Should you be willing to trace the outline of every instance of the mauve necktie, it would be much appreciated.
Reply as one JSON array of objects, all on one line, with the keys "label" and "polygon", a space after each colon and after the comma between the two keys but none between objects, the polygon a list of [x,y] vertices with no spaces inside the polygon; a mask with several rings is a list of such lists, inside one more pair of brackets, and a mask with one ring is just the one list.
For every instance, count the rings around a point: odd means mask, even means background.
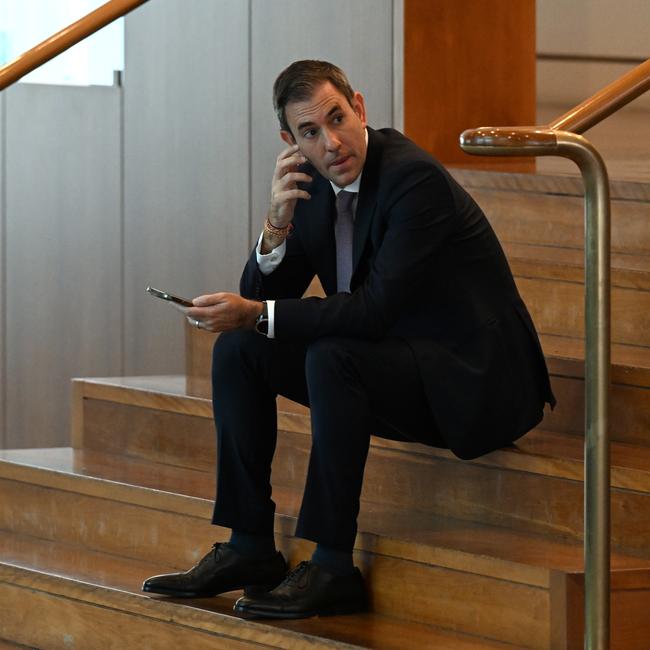
[{"label": "mauve necktie", "polygon": [[337,216],[335,224],[336,257],[337,267],[337,292],[345,292],[349,291],[352,272],[352,249],[354,216],[353,212],[354,202],[357,193],[341,190],[336,197],[336,202]]}]

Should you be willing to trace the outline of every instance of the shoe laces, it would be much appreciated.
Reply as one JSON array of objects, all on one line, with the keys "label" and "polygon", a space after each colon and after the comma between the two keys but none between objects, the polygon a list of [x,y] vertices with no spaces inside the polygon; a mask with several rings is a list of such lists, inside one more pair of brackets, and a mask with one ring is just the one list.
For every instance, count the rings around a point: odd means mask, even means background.
[{"label": "shoe laces", "polygon": [[282,584],[289,585],[302,581],[303,577],[309,572],[311,564],[309,561],[302,561],[292,570],[288,574]]},{"label": "shoe laces", "polygon": [[221,542],[213,543],[212,549],[206,554],[202,560],[214,559],[216,562],[219,558],[219,556],[225,544]]},{"label": "shoe laces", "polygon": [[216,561],[219,549],[222,545],[221,541],[213,544],[212,549],[196,564],[190,569],[187,572],[188,575],[194,575],[205,563],[210,561],[214,558]]}]

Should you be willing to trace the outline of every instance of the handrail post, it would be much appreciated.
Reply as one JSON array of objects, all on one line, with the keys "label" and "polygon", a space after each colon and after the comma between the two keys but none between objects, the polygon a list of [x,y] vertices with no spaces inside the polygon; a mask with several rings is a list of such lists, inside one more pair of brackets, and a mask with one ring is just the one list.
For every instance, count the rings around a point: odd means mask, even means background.
[{"label": "handrail post", "polygon": [[581,170],[585,192],[585,428],[585,492],[584,517],[585,609],[584,613],[585,631],[584,646],[586,650],[606,650],[610,645],[610,458],[608,429],[610,366],[610,302],[610,209],[608,176],[604,162],[596,150],[583,137],[565,132],[557,132],[559,151],[574,160]]},{"label": "handrail post", "polygon": [[561,156],[573,160],[579,167],[584,182],[585,198],[585,439],[584,558],[585,583],[584,606],[584,649],[589,650],[608,650],[610,638],[610,459],[608,429],[610,369],[610,263],[610,208],[608,175],[603,159],[589,141],[577,134],[543,127],[483,127],[465,131],[461,136],[461,148],[468,153],[497,156]]}]

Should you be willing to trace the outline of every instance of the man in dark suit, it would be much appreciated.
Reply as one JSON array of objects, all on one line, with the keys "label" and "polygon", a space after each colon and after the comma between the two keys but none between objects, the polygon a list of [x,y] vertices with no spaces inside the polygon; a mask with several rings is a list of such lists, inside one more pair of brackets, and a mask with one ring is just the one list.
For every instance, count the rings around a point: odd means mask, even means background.
[{"label": "man in dark suit", "polygon": [[[243,272],[240,296],[223,292],[197,298],[187,315],[197,327],[224,332],[215,345],[213,364],[213,403],[218,436],[217,495],[213,523],[232,529],[230,542],[217,545],[189,572],[147,579],[143,590],[177,596],[208,596],[242,587],[267,587],[246,593],[235,609],[260,616],[293,617],[358,611],[366,606],[363,580],[351,562],[362,481],[371,434],[449,448],[461,458],[473,458],[513,442],[541,421],[545,402],[554,404],[545,363],[532,321],[518,293],[502,249],[480,208],[437,161],[397,131],[368,129],[363,97],[352,89],[341,69],[321,61],[298,61],[281,73],[274,86],[274,102],[287,148],[278,156],[265,228]],[[275,397],[280,394],[311,407],[312,451],[296,535],[317,542],[313,557],[285,576],[286,567],[274,544],[270,470],[277,435]],[[327,297],[301,298],[314,276],[318,276]]]}]

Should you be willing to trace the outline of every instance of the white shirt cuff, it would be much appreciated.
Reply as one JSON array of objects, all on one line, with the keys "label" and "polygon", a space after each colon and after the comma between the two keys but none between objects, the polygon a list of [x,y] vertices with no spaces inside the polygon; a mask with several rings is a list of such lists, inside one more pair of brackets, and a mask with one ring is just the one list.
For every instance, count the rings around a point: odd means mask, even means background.
[{"label": "white shirt cuff", "polygon": [[266,300],[268,316],[268,330],[267,337],[272,339],[275,338],[274,321],[274,316],[275,300]]},{"label": "white shirt cuff", "polygon": [[267,254],[261,254],[261,247],[264,233],[263,231],[258,240],[258,243],[256,249],[256,259],[261,273],[266,276],[271,274],[279,265],[283,260],[286,250],[286,240]]}]

